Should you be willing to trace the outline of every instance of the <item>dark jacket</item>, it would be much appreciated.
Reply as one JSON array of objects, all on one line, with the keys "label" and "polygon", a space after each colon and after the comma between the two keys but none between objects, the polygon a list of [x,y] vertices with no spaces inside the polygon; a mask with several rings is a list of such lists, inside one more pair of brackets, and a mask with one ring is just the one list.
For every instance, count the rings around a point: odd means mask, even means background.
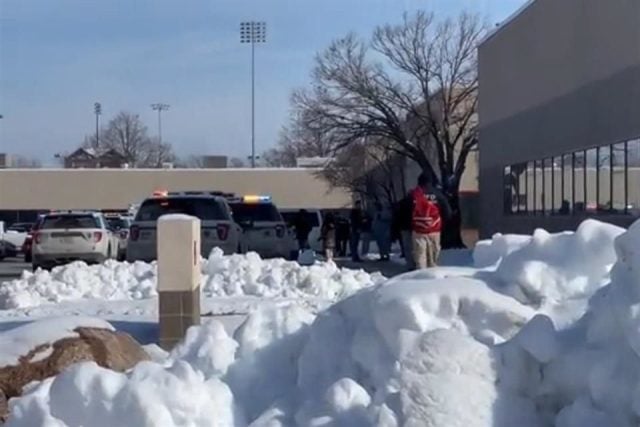
[{"label": "dark jacket", "polygon": [[363,219],[363,211],[360,209],[356,208],[352,209],[350,214],[351,232],[354,233],[358,233],[362,231]]},{"label": "dark jacket", "polygon": [[295,219],[293,224],[295,229],[296,239],[299,240],[305,240],[309,237],[312,227],[305,214],[298,214]]},{"label": "dark jacket", "polygon": [[410,193],[397,204],[395,218],[396,226],[399,231],[412,231],[413,204],[413,198]]}]

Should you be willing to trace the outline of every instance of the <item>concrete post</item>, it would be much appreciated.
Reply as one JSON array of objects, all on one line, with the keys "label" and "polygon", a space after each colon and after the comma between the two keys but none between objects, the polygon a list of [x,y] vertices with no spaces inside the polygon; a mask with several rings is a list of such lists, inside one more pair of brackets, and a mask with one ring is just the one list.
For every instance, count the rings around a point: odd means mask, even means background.
[{"label": "concrete post", "polygon": [[200,267],[199,263],[200,251],[200,220],[186,215],[166,215],[159,218],[157,231],[158,279],[160,337],[160,346],[166,350],[170,349],[185,336],[185,332],[190,326],[200,324]]}]

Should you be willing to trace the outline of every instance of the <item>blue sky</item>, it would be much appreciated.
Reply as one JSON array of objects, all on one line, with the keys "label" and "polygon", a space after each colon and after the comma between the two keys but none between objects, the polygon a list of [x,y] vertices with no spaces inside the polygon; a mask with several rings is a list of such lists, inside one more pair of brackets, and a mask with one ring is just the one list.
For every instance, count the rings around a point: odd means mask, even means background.
[{"label": "blue sky", "polygon": [[250,19],[267,21],[269,42],[256,48],[256,138],[258,152],[275,145],[280,127],[286,120],[291,90],[307,83],[314,55],[332,40],[351,31],[367,36],[376,25],[400,20],[404,11],[431,10],[441,15],[455,14],[465,9],[479,12],[492,23],[503,20],[523,4],[523,0],[0,0],[0,115],[0,151],[32,156],[50,164],[55,153],[73,150],[87,134],[94,131],[93,102],[102,102],[104,121],[121,110],[138,113],[148,126],[151,134],[156,135],[156,117],[148,105],[155,102],[169,103],[172,107],[163,116],[163,138],[172,143],[179,154],[223,154],[246,158],[250,150],[250,47],[239,44],[239,22]]}]

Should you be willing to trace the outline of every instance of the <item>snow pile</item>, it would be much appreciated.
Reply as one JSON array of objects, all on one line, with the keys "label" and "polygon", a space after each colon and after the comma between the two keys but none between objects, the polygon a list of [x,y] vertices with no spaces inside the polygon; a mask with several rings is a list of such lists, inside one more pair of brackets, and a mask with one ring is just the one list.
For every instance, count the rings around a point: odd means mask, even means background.
[{"label": "snow pile", "polygon": [[[372,285],[385,279],[379,274],[370,275],[366,272],[339,268],[334,263],[323,263],[307,267],[281,259],[262,260],[256,253],[226,256],[216,247],[207,260],[202,261],[202,289],[204,297],[221,296],[290,297],[313,297],[333,301],[343,298],[362,288]],[[89,266],[80,261],[48,271],[39,270],[34,273],[24,272],[22,278],[0,284],[0,310],[34,307],[46,304],[87,299],[97,299],[105,301],[142,300],[157,297],[156,282],[157,269],[155,263],[149,264],[140,262],[130,263],[109,260],[103,264]]]},{"label": "snow pile", "polygon": [[502,378],[502,393],[497,396],[496,400],[509,396],[517,396],[536,408],[541,424],[558,427],[597,427],[601,426],[624,427],[637,426],[640,418],[640,222],[636,222],[627,232],[615,239],[617,261],[611,272],[611,282],[592,296],[587,313],[567,327],[558,329],[548,317],[541,315],[535,317],[511,340],[495,348],[499,364],[495,365]]},{"label": "snow pile", "polygon": [[31,351],[42,345],[53,343],[61,339],[66,338],[77,337],[76,328],[81,327],[86,327],[99,328],[113,330],[112,326],[105,321],[98,319],[77,316],[73,317],[48,319],[44,321],[33,322],[22,326],[17,327],[8,331],[0,332],[0,366],[4,366],[17,365],[21,356],[25,356]]},{"label": "snow pile", "polygon": [[126,375],[102,368],[93,362],[76,364],[53,379],[48,379],[33,388],[22,397],[10,401],[11,418],[7,423],[8,427],[25,425],[59,427],[91,426],[96,427],[129,426],[159,426],[230,427],[247,425],[234,409],[233,397],[228,387],[216,378],[205,379],[203,375],[192,368],[188,363],[179,361],[167,367],[151,362],[142,362]]},{"label": "snow pile", "polygon": [[[57,427],[80,425],[91,418],[105,420],[105,425],[165,425],[281,427],[310,426],[551,427],[635,426],[640,418],[640,221],[625,233],[619,228],[588,220],[574,233],[549,234],[538,231],[525,241],[504,236],[492,255],[491,242],[483,243],[484,259],[497,259],[486,268],[444,268],[411,273],[361,290],[316,315],[296,303],[266,305],[251,314],[231,338],[216,320],[190,330],[185,340],[160,364],[148,362],[116,380],[95,366],[78,368],[35,387],[28,396],[11,401],[14,425],[23,425],[34,420],[47,420]],[[225,295],[254,287],[279,293],[277,283],[296,283],[286,292],[301,292],[300,283],[310,276],[312,290],[318,281],[312,268],[301,273],[279,260],[281,276],[272,282],[261,279],[265,267],[214,254],[203,267],[208,282]],[[586,315],[557,331],[553,319],[540,312],[549,307],[567,307],[567,301],[585,299],[593,292]],[[79,389],[85,394],[83,401],[72,400]],[[321,290],[334,289],[325,283]],[[602,283],[611,275],[611,284]],[[239,280],[240,288],[230,285]]]},{"label": "snow pile", "polygon": [[150,298],[157,295],[156,286],[156,269],[155,265],[138,262],[131,264],[109,260],[102,264],[89,266],[82,262],[76,262],[60,267],[54,268],[51,272],[39,269],[34,274],[25,270],[21,278],[0,284],[0,309],[24,308],[65,301],[88,299],[113,300],[134,300]]},{"label": "snow pile", "polygon": [[613,241],[626,230],[619,227],[593,220],[585,220],[575,232],[549,233],[541,229],[536,230],[532,236],[508,235],[496,235],[492,240],[480,242],[474,252],[475,267],[484,266],[478,271],[465,273],[485,280],[497,291],[513,297],[522,303],[534,307],[541,312],[548,314],[562,323],[570,322],[584,313],[588,300],[595,292],[609,281],[609,273],[616,259]]},{"label": "snow pile", "polygon": [[361,270],[341,269],[333,263],[320,263],[306,267],[294,262],[281,259],[262,260],[257,253],[225,256],[217,247],[212,252],[207,262],[203,264],[203,293],[208,296],[239,296],[246,295],[270,297],[312,296],[334,301],[352,294],[358,290],[385,279],[379,274],[371,275]]},{"label": "snow pile", "polygon": [[[450,378],[468,371],[465,381],[475,379],[492,390],[496,374],[484,369],[491,366],[489,347],[480,342],[501,342],[510,337],[534,314],[532,310],[472,279],[458,278],[425,286],[419,281],[397,280],[363,290],[316,316],[297,304],[268,304],[250,315],[232,337],[228,336],[221,324],[215,320],[189,330],[185,340],[160,364],[144,363],[126,375],[112,373],[91,365],[82,365],[36,387],[28,396],[12,401],[14,425],[36,419],[56,420],[58,426],[82,425],[88,419],[99,419],[107,425],[154,425],[234,426],[245,420],[255,426],[278,426],[347,425],[351,426],[398,425],[405,419],[419,426],[421,402],[419,395],[404,392],[415,386],[428,395],[439,392],[436,384],[425,390],[416,381],[421,381],[423,365],[418,357],[427,335],[439,342],[439,333],[451,333],[464,343],[457,360],[465,365],[448,365]],[[437,357],[439,351],[451,358],[452,349],[437,350],[430,343]],[[469,347],[479,354],[472,358]],[[491,399],[495,391],[480,400]],[[451,408],[458,405],[452,396]]]}]

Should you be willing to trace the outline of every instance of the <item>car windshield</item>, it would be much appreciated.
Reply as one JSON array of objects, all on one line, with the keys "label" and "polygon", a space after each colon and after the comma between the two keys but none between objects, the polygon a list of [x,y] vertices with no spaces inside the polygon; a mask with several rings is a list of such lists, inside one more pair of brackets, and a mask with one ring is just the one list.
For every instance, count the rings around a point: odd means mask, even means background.
[{"label": "car windshield", "polygon": [[229,220],[228,213],[221,203],[214,199],[204,198],[166,198],[164,199],[150,199],[144,202],[140,208],[136,216],[136,221],[157,221],[160,216],[168,214],[184,214],[196,217],[202,220]]},{"label": "car windshield", "polygon": [[[282,212],[282,216],[289,226],[293,226],[295,223],[299,213],[295,212],[288,211],[290,212]],[[317,213],[313,212],[307,212],[305,215],[306,221],[313,227],[318,227],[320,226],[318,217]]]},{"label": "car windshield", "polygon": [[95,228],[100,228],[99,222],[95,216],[91,215],[48,215],[44,220],[39,229],[62,229]]},{"label": "car windshield", "polygon": [[238,223],[259,221],[268,222],[278,222],[282,221],[282,217],[274,205],[270,203],[258,203],[254,204],[242,203],[233,203],[231,206],[234,218]]},{"label": "car windshield", "polygon": [[125,218],[117,217],[112,217],[110,218],[106,218],[106,221],[109,227],[116,230],[124,229],[128,228],[130,224],[130,220]]}]

